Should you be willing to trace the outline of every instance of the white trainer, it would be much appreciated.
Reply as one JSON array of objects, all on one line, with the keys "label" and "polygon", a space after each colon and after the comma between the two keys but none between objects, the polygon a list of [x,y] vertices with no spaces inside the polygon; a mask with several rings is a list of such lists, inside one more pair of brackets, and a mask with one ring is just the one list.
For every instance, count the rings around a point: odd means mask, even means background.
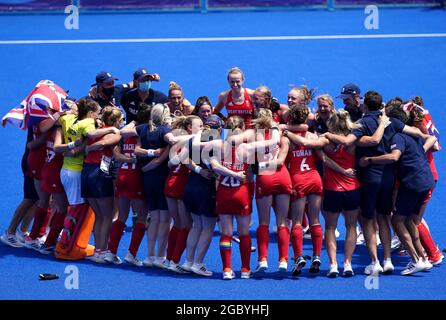
[{"label": "white trainer", "polygon": [[208,270],[204,264],[202,263],[194,263],[191,268],[191,271],[199,275],[205,276],[209,277],[213,275],[212,271]]},{"label": "white trainer", "polygon": [[6,232],[0,237],[1,242],[2,242],[7,245],[15,248],[19,248],[24,246],[25,245],[21,242],[19,240],[15,234],[10,234]]},{"label": "white trainer", "polygon": [[288,265],[286,261],[280,261],[279,264],[278,268],[278,272],[287,272],[287,269]]},{"label": "white trainer", "polygon": [[156,257],[154,262],[153,265],[153,266],[157,267],[161,269],[168,269],[169,265],[170,262],[165,258],[167,257]]},{"label": "white trainer", "polygon": [[124,261],[129,264],[139,267],[141,267],[143,266],[143,262],[136,257],[132,255],[134,254],[127,252],[126,256],[124,257]]},{"label": "white trainer", "polygon": [[223,272],[223,280],[231,280],[235,278],[235,274],[232,270],[230,271]]},{"label": "white trainer", "polygon": [[356,243],[357,245],[361,245],[365,244],[365,240],[363,232],[360,230],[357,234],[357,239]]},{"label": "white trainer", "polygon": [[401,242],[398,237],[397,235],[394,235],[391,241],[391,248],[392,250],[396,250],[401,244]]},{"label": "white trainer", "polygon": [[242,271],[241,274],[241,279],[249,279],[251,276],[251,271]]},{"label": "white trainer", "polygon": [[338,267],[338,265],[336,264],[331,264],[330,267],[329,271],[328,271],[326,276],[329,278],[337,278],[339,274]]},{"label": "white trainer", "polygon": [[153,267],[154,265],[154,264],[156,257],[154,256],[149,256],[145,258],[143,262],[143,266],[148,267]]},{"label": "white trainer", "polygon": [[255,273],[263,273],[268,269],[268,265],[267,260],[262,260],[264,261],[259,261],[257,266],[255,270]]},{"label": "white trainer", "polygon": [[94,255],[88,258],[88,259],[93,262],[101,264],[105,264],[108,262],[105,259],[106,252],[105,251],[95,250]]},{"label": "white trainer", "polygon": [[26,237],[30,236],[29,235],[29,232],[23,232],[19,230],[17,230],[15,235],[16,235],[18,241],[19,241],[24,244],[25,242]]},{"label": "white trainer", "polygon": [[401,275],[409,275],[425,270],[426,266],[422,260],[423,259],[420,259],[415,263],[412,261],[409,262],[406,268],[401,273]]},{"label": "white trainer", "polygon": [[186,260],[181,266],[182,269],[188,272],[192,272],[192,270],[193,262],[188,261]]},{"label": "white trainer", "polygon": [[168,270],[172,271],[179,274],[184,274],[189,273],[189,272],[183,269],[180,265],[176,263],[172,260],[171,260],[169,264]]},{"label": "white trainer", "polygon": [[394,264],[393,266],[392,262],[390,258],[383,260],[383,273],[385,274],[389,274],[393,273],[394,269]]},{"label": "white trainer", "polygon": [[336,227],[335,232],[335,236],[337,239],[338,237],[339,239],[340,233]]},{"label": "white trainer", "polygon": [[383,269],[380,264],[378,260],[374,263],[373,262],[366,267],[364,273],[367,275],[378,275],[383,272]]},{"label": "white trainer", "polygon": [[108,250],[105,252],[104,259],[105,261],[111,264],[119,265],[122,264],[122,260],[115,254],[114,254]]},{"label": "white trainer", "polygon": [[25,240],[25,244],[24,244],[26,248],[31,249],[35,249],[33,250],[39,251],[40,250],[42,245],[45,242],[40,238],[32,239],[28,236]]},{"label": "white trainer", "polygon": [[425,259],[424,257],[423,262],[425,265],[425,269],[422,271],[426,271],[424,272],[431,270],[433,268],[433,264],[429,262],[429,261],[426,257]]},{"label": "white trainer", "polygon": [[343,277],[350,277],[354,276],[354,272],[352,268],[351,264],[344,264]]}]

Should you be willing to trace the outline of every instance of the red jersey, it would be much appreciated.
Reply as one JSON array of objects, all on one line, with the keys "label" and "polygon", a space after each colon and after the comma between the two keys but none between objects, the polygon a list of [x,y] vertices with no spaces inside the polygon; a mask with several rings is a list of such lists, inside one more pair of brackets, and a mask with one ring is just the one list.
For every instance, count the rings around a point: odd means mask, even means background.
[{"label": "red jersey", "polygon": [[[111,158],[113,155],[112,147],[111,146],[107,146],[100,150],[89,152],[86,156],[84,160],[84,163],[89,164],[100,164],[102,159],[102,156],[105,156]],[[98,138],[92,139],[88,141],[87,145],[91,145],[101,140],[105,137],[105,135]]]},{"label": "red jersey", "polygon": [[[316,154],[313,149],[306,148],[303,146],[295,146],[294,150],[290,150],[287,157],[287,162],[290,175],[300,174],[304,174],[312,170],[317,170],[317,164],[318,158]],[[306,132],[295,132],[295,134],[301,136],[305,138]]]},{"label": "red jersey", "polygon": [[50,193],[64,193],[64,188],[61,182],[60,177],[60,171],[62,167],[63,163],[63,154],[54,152],[54,144],[55,136],[57,131],[57,127],[53,127],[48,134],[46,144],[46,160],[41,172],[41,176],[42,178],[40,187],[43,192]]},{"label": "red jersey", "polygon": [[[358,179],[346,176],[329,168],[326,164],[324,167],[324,188],[331,191],[335,191],[339,192],[350,191],[355,190],[360,187],[360,183]],[[344,146],[338,145],[334,151],[330,152],[326,151],[326,155],[335,162],[341,167],[345,169],[351,168],[355,168],[355,155],[347,152]]]},{"label": "red jersey", "polygon": [[438,181],[439,176],[438,175],[438,174],[434,160],[433,153],[432,151],[428,151],[427,153],[426,151],[426,155],[430,168],[431,171],[435,181]]},{"label": "red jersey", "polygon": [[[118,170],[118,174],[116,184],[116,197],[120,198],[137,199],[143,199],[143,188],[142,177],[141,173],[140,168],[136,163],[121,163],[121,164]],[[135,148],[137,143],[137,137],[130,137],[123,142],[121,146],[121,152],[125,155],[129,157],[133,157]]]},{"label": "red jersey", "polygon": [[54,143],[56,134],[58,127],[53,127],[48,134],[46,144],[46,152],[45,167],[48,167],[49,170],[60,171],[62,167],[63,163],[63,157],[62,153],[56,153],[54,150]]},{"label": "red jersey", "polygon": [[185,165],[181,163],[171,168],[170,169],[164,188],[164,193],[166,197],[177,199],[182,199],[184,195],[184,190],[186,186],[189,176],[190,171]]},{"label": "red jersey", "polygon": [[[285,165],[283,165],[279,168],[275,169],[273,173],[271,172],[264,172],[262,174],[257,175],[256,184],[256,197],[260,198],[264,196],[280,194],[291,194],[292,190],[292,184],[291,180],[290,175]],[[266,150],[265,155],[263,159],[259,159],[259,162],[268,161],[272,160],[277,159],[278,155],[280,151],[280,144],[273,147]],[[269,130],[265,132],[265,140],[269,140]]]},{"label": "red jersey", "polygon": [[[249,215],[251,212],[251,202],[250,187],[248,182],[242,182],[232,177],[226,176],[220,176],[218,180],[218,184],[216,200],[216,210],[217,214],[245,215]],[[228,162],[222,161],[222,165],[234,172],[246,172],[250,166],[246,163],[242,162],[237,159],[236,152],[236,148],[232,147],[232,159]]]},{"label": "red jersey", "polygon": [[[28,159],[27,158],[28,164],[28,175],[32,178],[39,180],[41,179],[41,171],[45,162],[46,156],[46,146],[47,145],[43,144],[36,149],[29,150]],[[33,140],[37,139],[43,134],[40,130],[38,124],[32,126],[33,134]]]},{"label": "red jersey", "polygon": [[232,90],[228,93],[225,105],[228,114],[228,118],[232,116],[239,116],[243,119],[245,124],[245,128],[252,128],[252,121],[254,113],[254,110],[251,99],[246,89],[244,89],[244,102],[241,104],[235,104],[232,99]]}]

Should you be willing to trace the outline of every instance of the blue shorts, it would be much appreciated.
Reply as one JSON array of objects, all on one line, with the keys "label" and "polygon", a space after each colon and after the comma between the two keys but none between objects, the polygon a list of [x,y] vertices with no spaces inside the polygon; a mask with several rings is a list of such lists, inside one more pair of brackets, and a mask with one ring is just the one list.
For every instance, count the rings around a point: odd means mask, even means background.
[{"label": "blue shorts", "polygon": [[338,213],[344,211],[351,211],[359,209],[361,196],[360,190],[359,188],[351,191],[335,191],[324,189],[323,210],[335,213]]},{"label": "blue shorts", "polygon": [[187,211],[197,215],[201,215],[207,217],[217,217],[216,210],[216,188],[208,185],[203,185],[192,182],[193,183],[187,183],[185,190],[184,197],[183,201],[185,205]]},{"label": "blue shorts", "polygon": [[363,182],[360,188],[361,192],[361,216],[368,219],[372,219],[375,217],[375,213],[383,215],[390,215],[392,211],[392,198],[394,186],[395,181],[393,175],[388,176],[384,174],[381,181],[377,182]]},{"label": "blue shorts", "polygon": [[163,173],[157,174],[149,173],[151,174],[143,173],[143,181],[144,197],[147,201],[149,211],[164,210],[168,210],[167,202],[164,193],[164,188],[165,182],[167,178],[167,175]]},{"label": "blue shorts", "polygon": [[24,199],[39,200],[39,197],[36,191],[34,183],[34,179],[28,176],[24,175],[24,183],[23,185]]},{"label": "blue shorts", "polygon": [[399,215],[408,217],[413,214],[418,214],[430,190],[420,192],[408,189],[402,186],[399,187],[395,207],[395,215]]},{"label": "blue shorts", "polygon": [[100,198],[113,197],[114,195],[113,180],[111,176],[107,176],[105,173],[100,170],[100,164],[84,164],[81,176],[81,198]]}]

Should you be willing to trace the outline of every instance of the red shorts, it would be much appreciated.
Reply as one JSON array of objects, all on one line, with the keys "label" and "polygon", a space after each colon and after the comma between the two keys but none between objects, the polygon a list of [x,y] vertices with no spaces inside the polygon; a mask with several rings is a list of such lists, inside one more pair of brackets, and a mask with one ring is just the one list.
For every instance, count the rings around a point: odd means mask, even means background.
[{"label": "red shorts", "polygon": [[137,199],[142,200],[144,199],[143,187],[142,176],[140,170],[123,170],[119,169],[117,178],[116,183],[116,189],[115,196],[119,198]]},{"label": "red shorts", "polygon": [[257,175],[256,186],[256,198],[261,198],[265,196],[281,194],[292,194],[292,184],[290,176],[285,166],[281,166],[281,168],[276,172],[272,174]]},{"label": "red shorts", "polygon": [[236,188],[232,187],[227,187],[219,185],[217,189],[216,202],[216,210],[217,214],[244,215],[242,216],[250,215],[252,211],[252,199],[249,192],[249,184],[242,184],[241,186]]},{"label": "red shorts", "polygon": [[41,191],[52,194],[55,193],[65,193],[65,191],[60,179],[60,173],[61,167],[59,168],[52,166],[44,165],[41,171],[41,183],[40,187]]},{"label": "red shorts", "polygon": [[303,174],[296,174],[291,177],[293,187],[292,196],[292,201],[306,196],[312,194],[323,195],[323,185],[322,180],[317,170],[310,170]]},{"label": "red shorts", "polygon": [[183,199],[184,195],[184,191],[187,183],[188,182],[189,174],[171,175],[170,173],[166,180],[166,182],[164,188],[164,193],[166,197],[177,199]]},{"label": "red shorts", "polygon": [[46,154],[40,151],[33,151],[29,153],[27,161],[28,161],[28,176],[32,178],[37,180],[41,180],[42,178],[42,170],[44,166],[46,158]]}]

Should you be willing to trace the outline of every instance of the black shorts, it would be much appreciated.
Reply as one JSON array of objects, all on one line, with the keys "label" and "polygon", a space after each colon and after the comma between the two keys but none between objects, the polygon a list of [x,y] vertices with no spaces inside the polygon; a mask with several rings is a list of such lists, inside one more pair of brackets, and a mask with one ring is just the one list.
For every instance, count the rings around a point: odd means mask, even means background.
[{"label": "black shorts", "polygon": [[395,207],[395,215],[407,216],[407,217],[413,214],[418,214],[430,190],[419,192],[412,190],[406,188],[402,186],[399,187]]},{"label": "black shorts", "polygon": [[324,189],[323,210],[335,213],[338,213],[344,211],[351,211],[359,209],[361,196],[360,190],[359,188],[351,191],[335,191]]},{"label": "black shorts", "polygon": [[157,174],[149,173],[151,174],[143,173],[143,181],[144,197],[148,203],[148,207],[149,211],[164,210],[168,210],[167,202],[164,193],[164,187],[167,175],[163,173]]},{"label": "black shorts", "polygon": [[375,213],[383,215],[390,215],[392,211],[392,198],[394,186],[394,175],[383,175],[382,180],[378,182],[364,182],[360,188],[361,192],[361,216],[362,216],[368,219],[371,219],[375,217]]},{"label": "black shorts", "polygon": [[207,217],[217,217],[216,210],[216,191],[215,187],[209,186],[203,186],[199,184],[195,183],[188,183],[186,186],[183,201],[185,205],[187,211],[197,215],[201,215]]},{"label": "black shorts", "polygon": [[34,179],[28,176],[24,175],[24,183],[23,185],[24,199],[39,200],[39,197],[35,188],[34,181]]},{"label": "black shorts", "polygon": [[113,181],[112,177],[107,175],[100,170],[100,164],[84,164],[81,176],[81,198],[100,198],[113,197],[114,195]]}]

